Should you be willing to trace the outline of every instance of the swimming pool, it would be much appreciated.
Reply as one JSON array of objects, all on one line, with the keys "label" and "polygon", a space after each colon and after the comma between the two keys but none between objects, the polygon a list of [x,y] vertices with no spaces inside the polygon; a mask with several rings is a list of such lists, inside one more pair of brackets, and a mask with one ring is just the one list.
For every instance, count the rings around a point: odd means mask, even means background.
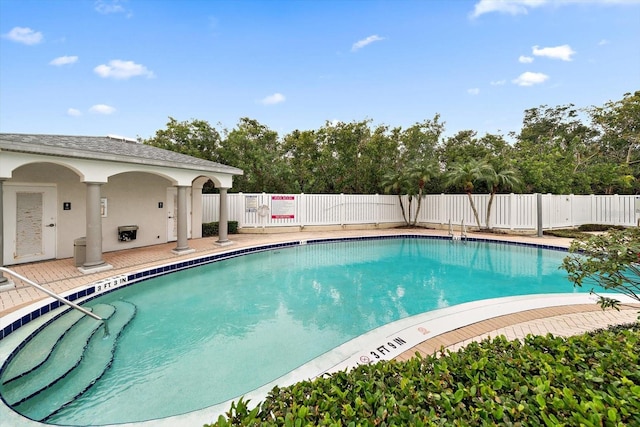
[{"label": "swimming pool", "polygon": [[[386,324],[427,311],[481,299],[513,295],[575,292],[558,266],[566,253],[529,246],[520,246],[473,241],[467,243],[419,238],[387,238],[300,245],[240,257],[148,280],[94,299],[86,305],[95,306],[124,301],[137,307],[135,316],[119,336],[114,362],[100,380],[79,398],[50,418],[48,422],[76,425],[133,422],[169,416],[196,410],[236,397],[271,381],[360,335]],[[158,394],[157,390],[172,390]]]}]

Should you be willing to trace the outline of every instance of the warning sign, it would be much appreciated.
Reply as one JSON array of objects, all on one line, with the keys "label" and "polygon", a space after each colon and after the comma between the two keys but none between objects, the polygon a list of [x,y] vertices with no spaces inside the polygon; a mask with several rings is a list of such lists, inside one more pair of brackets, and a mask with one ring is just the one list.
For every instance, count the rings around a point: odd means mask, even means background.
[{"label": "warning sign", "polygon": [[271,196],[271,219],[295,219],[295,196]]}]

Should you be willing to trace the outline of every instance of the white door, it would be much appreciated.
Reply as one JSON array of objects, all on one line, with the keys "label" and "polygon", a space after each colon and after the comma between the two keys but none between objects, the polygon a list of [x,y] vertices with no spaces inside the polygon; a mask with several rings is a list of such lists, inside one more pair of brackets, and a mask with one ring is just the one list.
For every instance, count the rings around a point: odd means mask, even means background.
[{"label": "white door", "polygon": [[3,189],[5,212],[4,255],[4,263],[9,265],[56,258],[56,225],[57,217],[56,213],[57,193],[55,186],[18,185],[5,183]]},{"label": "white door", "polygon": [[[166,206],[167,218],[167,241],[177,241],[177,214],[178,210],[177,197],[177,187],[168,187],[167,190]],[[191,189],[187,189],[187,203],[188,237],[191,238]]]},{"label": "white door", "polygon": [[177,189],[174,187],[168,187],[167,190],[166,206],[167,218],[167,241],[177,241]]}]

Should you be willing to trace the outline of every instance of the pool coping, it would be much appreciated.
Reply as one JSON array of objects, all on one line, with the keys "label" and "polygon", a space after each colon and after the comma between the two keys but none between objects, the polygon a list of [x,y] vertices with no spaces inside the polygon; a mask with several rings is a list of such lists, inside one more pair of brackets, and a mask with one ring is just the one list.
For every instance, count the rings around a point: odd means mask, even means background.
[{"label": "pool coping", "polygon": [[[325,374],[351,368],[359,364],[393,359],[406,350],[432,337],[485,319],[526,310],[557,305],[595,303],[594,296],[583,294],[557,294],[510,297],[471,302],[431,311],[393,322],[368,332],[318,357],[283,376],[257,389],[244,394],[245,398],[257,403],[276,385],[284,386]],[[398,233],[391,235],[297,239],[275,243],[254,245],[213,254],[199,256],[114,276],[69,290],[61,295],[75,302],[84,302],[126,286],[166,274],[248,254],[281,248],[312,244],[366,240],[412,238],[438,240],[454,240],[449,236]],[[9,325],[14,329],[2,335],[3,339],[42,316],[55,317],[59,303],[52,299],[44,299],[0,318],[0,330],[5,331]],[[227,401],[185,414],[159,419],[133,423],[115,424],[119,426],[139,426],[158,427],[171,426],[177,423],[206,423],[211,422],[228,410],[230,403],[241,396],[237,396]],[[567,252],[567,247],[480,237],[468,237],[469,241],[533,247]],[[26,419],[9,408],[3,403],[0,415],[7,410],[31,426],[49,425]],[[3,365],[10,354],[0,354],[0,364]]]}]

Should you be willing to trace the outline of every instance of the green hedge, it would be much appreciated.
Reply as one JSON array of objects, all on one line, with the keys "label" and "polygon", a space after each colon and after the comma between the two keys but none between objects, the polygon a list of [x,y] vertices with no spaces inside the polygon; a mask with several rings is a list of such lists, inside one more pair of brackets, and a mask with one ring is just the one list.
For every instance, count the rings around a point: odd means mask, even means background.
[{"label": "green hedge", "polygon": [[626,228],[622,226],[613,225],[595,224],[584,224],[578,227],[579,232],[580,231],[587,232],[601,232],[611,230],[622,230]]},{"label": "green hedge", "polygon": [[414,358],[406,362],[383,362],[358,367],[348,373],[344,371],[284,388],[274,388],[259,406],[250,411],[243,399],[233,404],[228,414],[209,426],[307,426],[312,425],[355,426],[526,425],[609,426],[640,425],[640,328],[635,324],[564,339],[551,336],[528,336],[524,342],[507,340],[503,337],[471,344],[459,352]]},{"label": "green hedge", "polygon": [[[219,223],[217,222],[212,222],[208,223],[202,223],[202,237],[210,237],[218,235]],[[233,234],[237,233],[238,225],[238,221],[228,221],[228,234]]]},{"label": "green hedge", "polygon": [[576,229],[568,229],[546,230],[542,234],[558,237],[569,238],[581,238],[591,236],[586,232],[599,232],[613,230],[623,230],[626,228],[622,226],[609,225],[595,224],[585,224],[580,226]]}]

